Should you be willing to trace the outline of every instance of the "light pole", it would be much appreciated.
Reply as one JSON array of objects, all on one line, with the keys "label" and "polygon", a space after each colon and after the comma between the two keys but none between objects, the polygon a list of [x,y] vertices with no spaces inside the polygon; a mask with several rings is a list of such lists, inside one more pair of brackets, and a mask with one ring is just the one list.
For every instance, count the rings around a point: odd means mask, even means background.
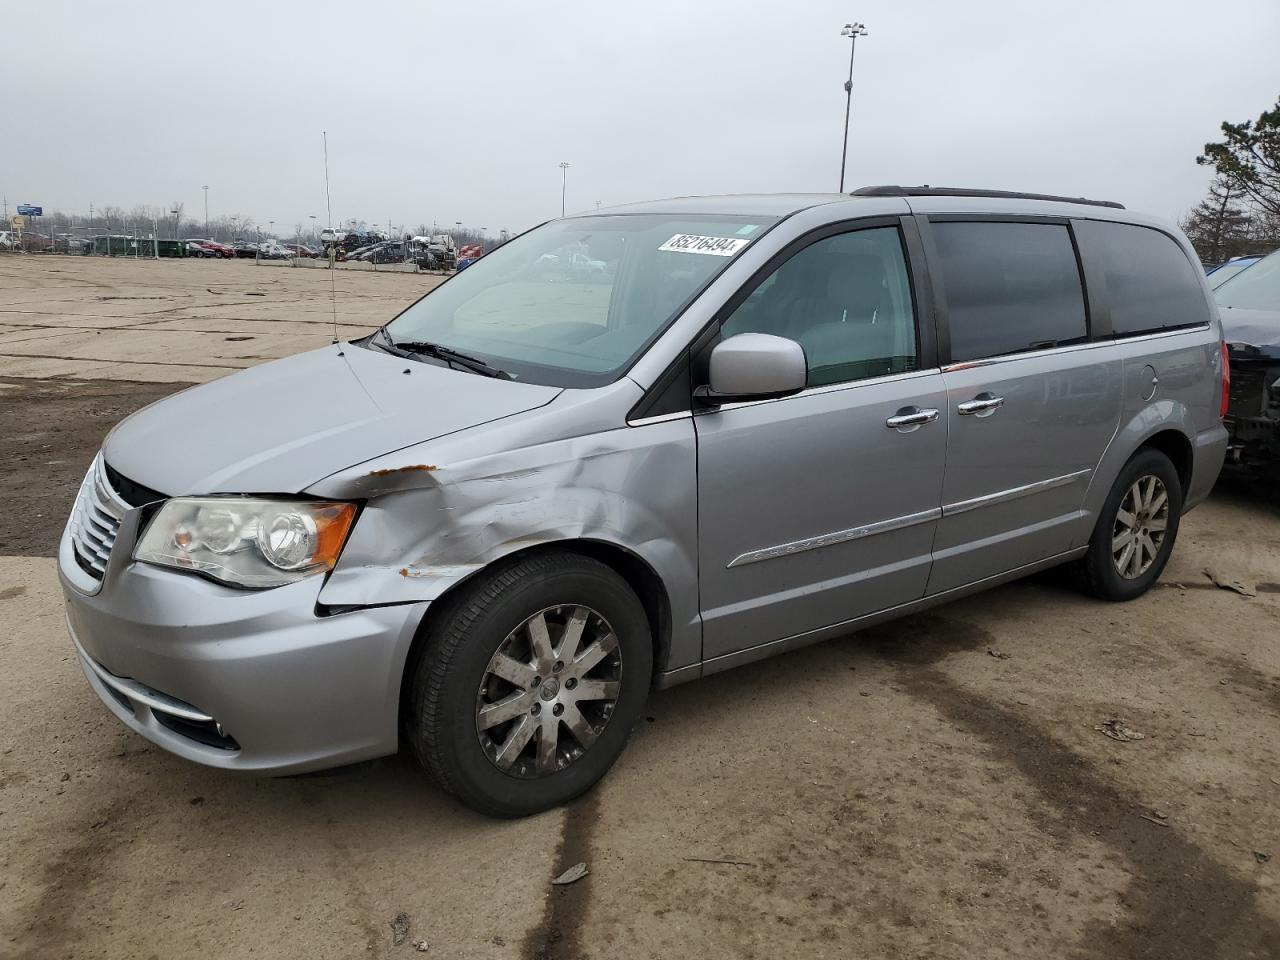
[{"label": "light pole", "polygon": [[849,124],[851,105],[852,80],[854,56],[857,37],[869,35],[864,24],[855,22],[845,24],[841,32],[841,37],[846,37],[851,41],[849,71],[848,78],[844,86],[846,94],[846,113],[844,125],[844,136],[842,142],[842,155],[839,192],[844,193]]},{"label": "light pole", "polygon": [[316,239],[317,235],[317,225],[316,223],[317,219],[317,215],[309,215],[309,217],[312,221],[312,235],[313,243]]},{"label": "light pole", "polygon": [[202,189],[204,192],[204,231],[206,235],[206,238],[209,238],[208,211],[208,185],[203,185]]},{"label": "light pole", "polygon": [[564,217],[565,213],[565,201],[567,182],[567,170],[570,165],[568,162],[562,162],[558,165],[562,171],[562,205],[561,216]]},{"label": "light pole", "polygon": [[179,225],[180,209],[175,208],[170,211],[174,217],[173,240],[177,239]]}]

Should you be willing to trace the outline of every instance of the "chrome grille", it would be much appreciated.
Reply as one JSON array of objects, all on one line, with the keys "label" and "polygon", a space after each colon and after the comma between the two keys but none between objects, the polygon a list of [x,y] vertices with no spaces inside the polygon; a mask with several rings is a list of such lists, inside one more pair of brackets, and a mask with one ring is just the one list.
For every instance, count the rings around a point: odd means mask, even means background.
[{"label": "chrome grille", "polygon": [[101,581],[123,517],[127,507],[108,483],[100,453],[90,468],[80,489],[69,524],[70,537],[79,567],[96,580]]}]

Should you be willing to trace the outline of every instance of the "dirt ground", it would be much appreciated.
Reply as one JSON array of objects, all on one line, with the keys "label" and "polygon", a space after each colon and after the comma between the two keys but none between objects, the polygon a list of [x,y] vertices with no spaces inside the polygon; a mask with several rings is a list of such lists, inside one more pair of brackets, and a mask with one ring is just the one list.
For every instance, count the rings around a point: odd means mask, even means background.
[{"label": "dirt ground", "polygon": [[[457,806],[403,755],[307,778],[255,779],[211,771],[170,756],[120,726],[86,685],[65,633],[52,550],[75,488],[107,428],[128,411],[193,382],[329,341],[332,331],[327,273],[218,262],[146,262],[0,257],[0,490],[10,507],[0,525],[0,841],[0,957],[408,958],[423,939],[429,956],[449,958],[777,957],[892,958],[1278,958],[1280,947],[1280,491],[1231,480],[1185,519],[1173,560],[1157,590],[1128,605],[1087,600],[1059,572],[1007,586],[935,611],[655,695],[623,758],[601,785],[571,807],[517,822],[492,822]],[[416,298],[432,279],[413,275],[337,274],[342,336],[352,336]],[[591,872],[572,886],[551,887],[550,879],[579,861]],[[1144,737],[1121,743],[1099,729],[1111,718]],[[403,911],[409,935],[395,946],[391,923]],[[1240,590],[1215,588],[1205,570]]]}]

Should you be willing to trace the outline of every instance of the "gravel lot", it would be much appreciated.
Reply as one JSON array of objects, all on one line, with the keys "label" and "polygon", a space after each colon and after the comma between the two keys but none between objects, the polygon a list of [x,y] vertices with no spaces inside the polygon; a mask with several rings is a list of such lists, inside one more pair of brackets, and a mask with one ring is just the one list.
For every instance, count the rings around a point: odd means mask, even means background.
[{"label": "gravel lot", "polygon": [[[1184,521],[1174,558],[1159,588],[1130,605],[1105,605],[1078,595],[1060,572],[1024,581],[905,620],[655,695],[622,760],[602,785],[570,808],[507,824],[482,819],[447,799],[403,756],[300,779],[249,779],[206,770],[163,753],[113,720],[84,682],[65,632],[52,552],[76,486],[107,428],[130,410],[187,385],[330,341],[329,272],[216,261],[172,262],[0,257],[0,486],[9,508],[0,526],[0,850],[0,955],[19,957],[409,957],[422,939],[433,957],[578,957],[1101,958],[1280,958],[1280,492],[1230,480]],[[436,281],[428,276],[336,272],[340,335],[353,336],[389,317]],[[551,887],[550,878],[581,861],[591,872],[572,886]],[[1099,730],[1111,718],[1144,737],[1123,743]],[[403,911],[411,924],[405,942],[394,946],[391,923]],[[1205,570],[1241,590],[1214,587]]]}]

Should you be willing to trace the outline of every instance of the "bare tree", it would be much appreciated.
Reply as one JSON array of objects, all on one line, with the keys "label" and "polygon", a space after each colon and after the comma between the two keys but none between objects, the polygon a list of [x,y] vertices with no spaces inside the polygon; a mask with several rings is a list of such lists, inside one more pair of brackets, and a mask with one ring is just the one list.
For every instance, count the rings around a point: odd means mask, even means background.
[{"label": "bare tree", "polygon": [[1248,241],[1250,217],[1240,202],[1244,191],[1235,189],[1230,181],[1218,176],[1210,186],[1206,198],[1185,217],[1180,225],[1191,241],[1202,261],[1206,263],[1218,263],[1240,254]]},{"label": "bare tree", "polygon": [[1280,245],[1280,217],[1253,200],[1228,177],[1218,177],[1210,186],[1206,198],[1185,216],[1180,223],[1204,264],[1220,263],[1237,256],[1270,251]]},{"label": "bare tree", "polygon": [[233,239],[240,239],[253,230],[255,225],[254,219],[237,213],[231,215],[229,219],[232,229],[234,235]]}]

